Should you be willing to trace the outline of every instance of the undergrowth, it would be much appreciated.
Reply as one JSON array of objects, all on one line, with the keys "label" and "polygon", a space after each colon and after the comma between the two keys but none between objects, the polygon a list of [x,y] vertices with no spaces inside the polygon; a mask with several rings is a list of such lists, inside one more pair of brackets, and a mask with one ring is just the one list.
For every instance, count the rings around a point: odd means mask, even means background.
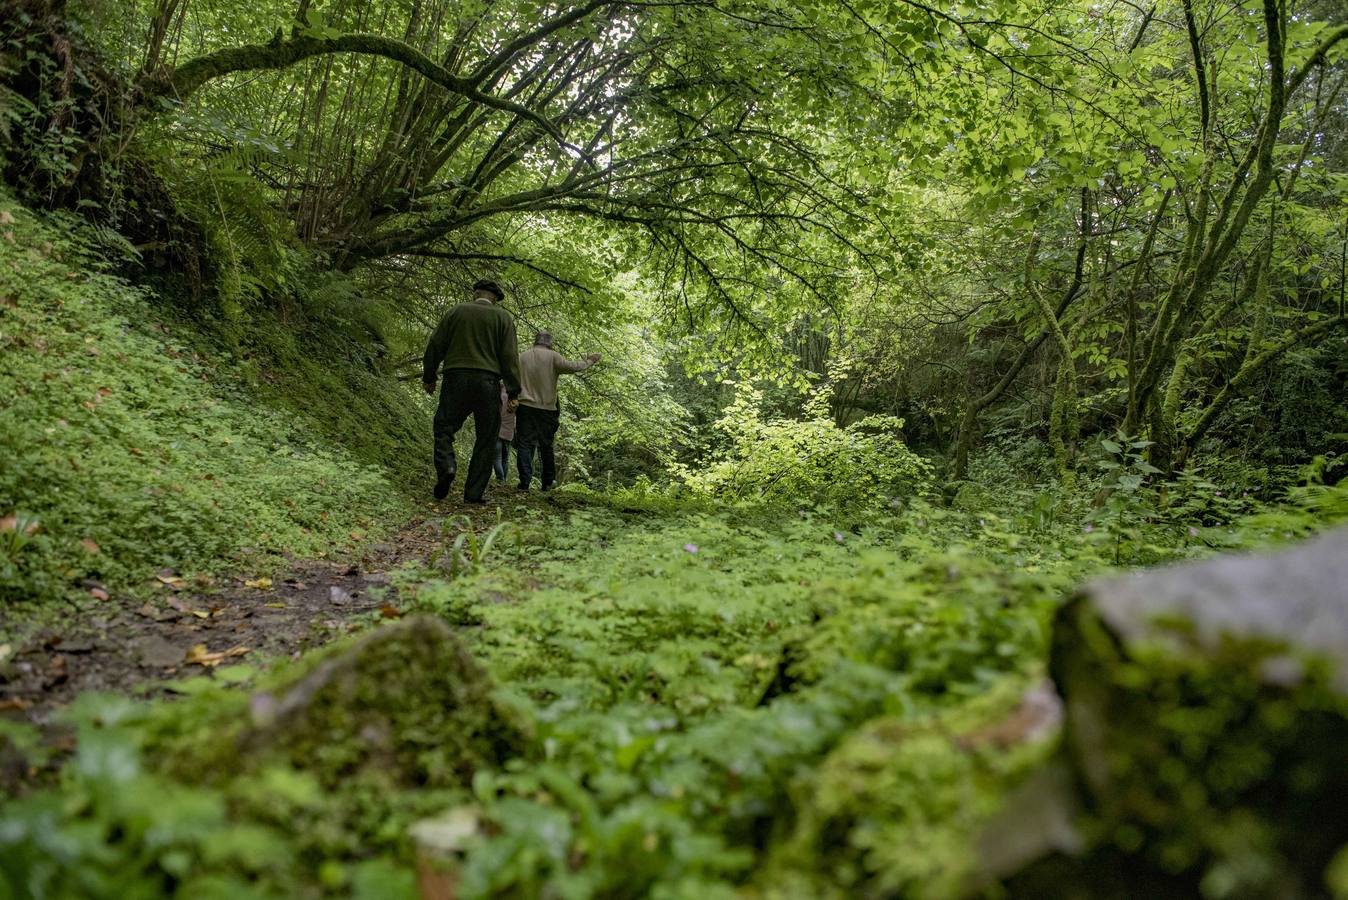
[{"label": "undergrowth", "polygon": [[[82,732],[59,789],[36,792],[0,813],[0,879],[40,885],[34,896],[414,897],[415,858],[424,882],[442,865],[454,871],[458,897],[759,897],[952,896],[967,874],[974,836],[1011,787],[1053,749],[1051,735],[1006,733],[1020,698],[1040,685],[1051,616],[1074,585],[1112,567],[1116,553],[1158,561],[1293,538],[1348,516],[1348,491],[1309,484],[1282,503],[1208,525],[1187,501],[1167,516],[1134,509],[1128,529],[1100,540],[1099,509],[1087,495],[1060,497],[1048,515],[1027,501],[1049,487],[1012,489],[983,509],[946,507],[915,498],[897,507],[709,506],[655,489],[603,494],[566,489],[548,506],[507,506],[494,526],[446,519],[441,558],[394,573],[405,611],[429,612],[450,624],[497,686],[496,701],[526,722],[512,760],[478,767],[465,784],[444,783],[443,747],[401,763],[331,771],[296,767],[263,745],[240,740],[253,714],[248,694],[222,686],[172,705],[149,707],[90,697],[68,715]],[[405,677],[383,672],[381,703],[393,721],[440,723],[415,731],[417,744],[438,748],[434,728],[453,728],[452,708],[416,717],[423,677],[409,670]],[[329,762],[380,752],[380,728],[323,732]],[[340,647],[261,677],[253,696],[278,694],[344,651]],[[11,729],[11,742],[31,745],[33,736]]]},{"label": "undergrowth", "polygon": [[[0,412],[0,515],[7,538],[0,544],[0,607],[15,613],[17,604],[38,605],[88,589],[127,590],[162,566],[200,574],[239,564],[242,553],[251,555],[250,565],[282,551],[313,556],[357,540],[406,514],[405,492],[386,466],[370,464],[395,452],[381,447],[357,456],[347,446],[372,432],[370,410],[346,399],[354,392],[333,373],[297,394],[303,375],[272,385],[244,360],[217,355],[190,331],[175,334],[152,297],[105,270],[95,231],[60,216],[32,214],[8,199],[0,198],[6,224],[0,226],[0,396],[7,398]],[[270,399],[281,393],[293,404],[315,404],[323,393],[332,434],[344,434],[340,443]],[[333,356],[309,365],[337,371],[348,363]]]}]

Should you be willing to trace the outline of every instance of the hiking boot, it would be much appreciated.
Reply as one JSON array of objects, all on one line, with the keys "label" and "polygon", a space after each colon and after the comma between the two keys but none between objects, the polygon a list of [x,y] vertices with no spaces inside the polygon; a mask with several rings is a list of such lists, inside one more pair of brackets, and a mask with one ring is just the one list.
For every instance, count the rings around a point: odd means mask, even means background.
[{"label": "hiking boot", "polygon": [[446,498],[455,476],[454,471],[447,474],[440,475],[434,486],[433,495],[435,499],[440,500]]}]

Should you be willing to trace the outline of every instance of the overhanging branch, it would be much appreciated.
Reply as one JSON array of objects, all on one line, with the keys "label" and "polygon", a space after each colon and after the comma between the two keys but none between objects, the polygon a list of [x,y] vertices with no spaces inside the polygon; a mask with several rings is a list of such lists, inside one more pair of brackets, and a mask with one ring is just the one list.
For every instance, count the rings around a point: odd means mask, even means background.
[{"label": "overhanging branch", "polygon": [[519,103],[480,90],[472,79],[456,75],[417,49],[399,40],[374,34],[356,33],[325,37],[296,32],[288,39],[224,49],[196,58],[164,74],[147,80],[142,87],[141,105],[163,98],[185,100],[210,80],[239,72],[284,69],[315,56],[340,53],[377,56],[395,61],[417,72],[436,85],[483,106],[507,112],[532,122],[540,127],[560,145],[583,156],[585,151],[566,141],[558,127],[541,114]]}]

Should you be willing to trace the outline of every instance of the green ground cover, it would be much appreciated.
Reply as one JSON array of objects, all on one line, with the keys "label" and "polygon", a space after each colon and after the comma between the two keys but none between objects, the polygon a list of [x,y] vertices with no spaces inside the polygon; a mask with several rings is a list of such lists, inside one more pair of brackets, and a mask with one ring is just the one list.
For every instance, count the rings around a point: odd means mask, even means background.
[{"label": "green ground cover", "polygon": [[[13,621],[56,599],[83,596],[89,581],[115,592],[128,590],[163,566],[191,574],[219,572],[243,560],[263,568],[279,553],[317,555],[401,523],[408,513],[407,462],[417,458],[399,439],[412,432],[421,410],[410,394],[395,385],[356,384],[346,360],[328,355],[324,374],[291,366],[287,377],[269,377],[268,359],[286,359],[283,347],[270,354],[257,351],[267,335],[254,335],[252,353],[210,341],[207,331],[175,321],[155,298],[109,272],[95,231],[58,216],[38,216],[0,195],[6,224],[0,227],[0,397],[0,516],[6,519],[0,547],[0,621]],[[313,371],[328,349],[320,346],[307,353]],[[374,405],[388,426],[368,426]]]},{"label": "green ground cover", "polygon": [[[434,564],[395,573],[404,607],[446,621],[496,686],[491,703],[517,736],[498,761],[462,770],[451,735],[499,714],[444,701],[441,685],[478,677],[396,649],[374,663],[381,725],[371,726],[345,704],[333,704],[280,745],[259,740],[249,693],[280,696],[343,652],[340,646],[247,681],[158,707],[90,696],[69,713],[81,736],[59,787],[30,795],[0,816],[7,885],[33,885],[36,896],[414,897],[416,861],[447,841],[459,897],[949,896],[968,869],[972,835],[1022,773],[1052,750],[1051,734],[1006,741],[987,739],[1042,677],[1050,617],[1078,581],[1112,567],[1118,540],[1069,516],[1045,523],[1013,495],[998,511],[945,508],[914,497],[881,511],[709,506],[645,492],[599,494],[572,488],[548,505],[507,505],[493,528],[450,517]],[[1314,488],[1219,527],[1147,516],[1129,524],[1130,552],[1169,543],[1169,559],[1298,536],[1348,513],[1348,491]],[[12,729],[11,740],[32,745],[34,737]]]}]

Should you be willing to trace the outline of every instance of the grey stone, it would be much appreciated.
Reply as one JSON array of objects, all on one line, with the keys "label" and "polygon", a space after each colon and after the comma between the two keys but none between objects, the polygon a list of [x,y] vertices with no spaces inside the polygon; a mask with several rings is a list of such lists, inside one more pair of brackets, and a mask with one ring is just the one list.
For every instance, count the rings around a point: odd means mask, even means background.
[{"label": "grey stone", "polygon": [[[1128,642],[1162,641],[1212,651],[1228,638],[1266,640],[1324,657],[1331,667],[1333,682],[1338,691],[1348,694],[1348,529],[1340,529],[1274,554],[1217,557],[1209,560],[1155,569],[1093,583],[1083,591],[1094,609],[1116,635]],[[1264,668],[1269,683],[1283,683],[1292,674],[1284,661]]]},{"label": "grey stone", "polygon": [[156,635],[149,635],[135,639],[133,647],[142,665],[154,668],[164,668],[178,665],[183,662],[186,652],[184,648],[173,644],[163,638]]}]

